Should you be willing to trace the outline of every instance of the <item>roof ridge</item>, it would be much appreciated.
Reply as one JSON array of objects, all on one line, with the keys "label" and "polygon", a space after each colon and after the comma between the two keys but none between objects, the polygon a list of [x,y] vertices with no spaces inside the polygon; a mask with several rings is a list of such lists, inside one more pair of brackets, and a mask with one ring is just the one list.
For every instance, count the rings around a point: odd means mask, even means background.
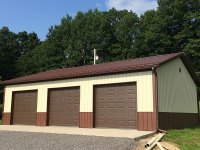
[{"label": "roof ridge", "polygon": [[40,72],[33,74],[1,82],[0,84],[4,84],[6,85],[23,83],[38,82],[54,80],[58,80],[65,79],[90,76],[95,76],[99,75],[112,74],[120,73],[137,71],[152,70],[153,67],[157,67],[169,61],[178,57],[184,56],[184,53],[172,53],[170,54],[158,55],[146,57],[143,57],[132,59],[117,61],[109,62],[93,65],[87,65],[68,68],[62,68]]},{"label": "roof ridge", "polygon": [[[107,64],[111,63],[124,62],[130,61],[133,60],[145,59],[155,57],[164,56],[176,54],[185,54],[183,52],[179,52],[177,53],[171,53],[165,54],[161,55],[163,54],[150,56],[140,57],[134,58],[123,60],[119,60],[107,62],[105,62],[97,64],[93,65],[95,64],[85,65],[78,66],[72,67],[70,67],[66,68],[68,67],[63,68],[59,68],[50,70],[42,71],[43,72],[38,72],[38,73],[42,73],[47,72],[59,70],[71,69],[74,68],[72,69],[82,67],[94,66]],[[37,73],[33,73],[36,74],[37,74]]]}]

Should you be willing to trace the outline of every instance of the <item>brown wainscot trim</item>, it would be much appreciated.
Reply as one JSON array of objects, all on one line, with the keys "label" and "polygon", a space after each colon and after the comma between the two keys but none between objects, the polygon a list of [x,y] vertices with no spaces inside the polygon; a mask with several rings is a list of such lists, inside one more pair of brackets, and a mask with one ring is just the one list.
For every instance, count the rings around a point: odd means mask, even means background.
[{"label": "brown wainscot trim", "polygon": [[39,126],[46,126],[47,124],[47,112],[37,112],[37,118],[36,125]]},{"label": "brown wainscot trim", "polygon": [[93,112],[80,112],[80,123],[79,127],[82,128],[93,128],[94,127],[93,120]]},{"label": "brown wainscot trim", "polygon": [[194,127],[194,126],[199,124],[198,113],[178,113],[174,112],[176,113],[170,112],[160,112],[158,113],[159,121],[159,128],[162,129],[166,130],[169,129],[180,129],[185,128]]},{"label": "brown wainscot trim", "polygon": [[137,125],[137,130],[148,131],[156,131],[157,129],[156,123],[156,119],[154,113],[155,112],[137,112],[137,119],[138,117],[137,122],[138,120]]},{"label": "brown wainscot trim", "polygon": [[11,113],[9,112],[6,112],[2,113],[2,124],[5,125],[10,125],[11,123]]}]

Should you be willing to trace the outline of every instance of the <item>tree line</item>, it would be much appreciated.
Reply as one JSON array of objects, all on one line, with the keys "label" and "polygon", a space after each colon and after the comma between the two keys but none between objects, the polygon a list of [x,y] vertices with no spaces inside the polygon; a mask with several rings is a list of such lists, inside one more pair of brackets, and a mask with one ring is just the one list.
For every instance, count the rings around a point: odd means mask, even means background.
[{"label": "tree line", "polygon": [[93,62],[93,48],[97,49],[97,54],[99,57],[98,63],[148,56],[162,54],[177,52],[184,52],[191,60],[198,76],[200,76],[200,0],[158,0],[158,6],[157,10],[152,10],[146,11],[143,15],[139,16],[132,11],[111,9],[107,11],[101,11],[97,9],[84,12],[77,12],[76,17],[67,16],[62,18],[59,25],[51,26],[46,37],[45,41],[40,41],[36,33],[28,33],[25,31],[17,33],[11,32],[8,27],[2,27],[0,30],[0,74],[1,80],[4,80],[52,69],[92,64]]}]

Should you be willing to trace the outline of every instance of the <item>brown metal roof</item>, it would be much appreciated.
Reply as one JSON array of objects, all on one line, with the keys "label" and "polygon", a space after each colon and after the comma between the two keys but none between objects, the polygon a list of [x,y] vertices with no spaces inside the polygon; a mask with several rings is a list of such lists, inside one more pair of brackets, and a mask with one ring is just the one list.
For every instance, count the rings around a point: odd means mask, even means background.
[{"label": "brown metal roof", "polygon": [[[17,78],[9,80],[3,81],[2,84],[6,85],[17,84],[35,82],[47,81],[52,80],[56,80],[72,78],[101,75],[108,74],[112,74],[119,73],[136,71],[149,70],[153,68],[153,67],[157,67],[169,61],[178,57],[185,60],[185,56],[184,53],[173,53],[171,54],[159,55],[155,56],[139,58],[127,60],[105,63],[93,65],[89,65],[77,67],[60,69],[52,70],[48,71]],[[195,76],[194,71],[190,71],[191,75],[192,75],[194,80],[197,81],[197,79]],[[187,60],[183,63],[187,63],[186,67],[190,70],[190,65],[188,66]]]}]

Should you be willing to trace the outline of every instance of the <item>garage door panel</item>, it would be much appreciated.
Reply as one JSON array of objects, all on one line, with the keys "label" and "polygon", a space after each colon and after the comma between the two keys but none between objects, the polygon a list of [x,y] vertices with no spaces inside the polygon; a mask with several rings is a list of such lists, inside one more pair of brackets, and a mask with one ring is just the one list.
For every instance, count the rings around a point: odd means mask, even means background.
[{"label": "garage door panel", "polygon": [[124,102],[117,102],[117,107],[120,108],[125,108],[126,107],[126,103]]},{"label": "garage door panel", "polygon": [[105,121],[107,121],[103,118],[101,119],[100,117],[96,122],[96,124],[100,125],[98,127],[103,127],[105,126],[100,126],[106,124]]},{"label": "garage door panel", "polygon": [[121,117],[127,116],[126,111],[127,113],[127,111],[123,109],[119,109],[116,111],[118,118]]},{"label": "garage door panel", "polygon": [[136,98],[136,94],[130,93],[128,93],[127,96],[127,98],[133,100],[131,99]]},{"label": "garage door panel", "polygon": [[106,122],[108,127],[112,127],[114,123],[115,124],[116,124],[116,120],[112,119],[108,120],[107,121],[106,119],[105,124]]},{"label": "garage door panel", "polygon": [[127,103],[126,106],[127,109],[136,109],[136,103]]},{"label": "garage door panel", "polygon": [[105,116],[107,116],[104,114],[108,114],[104,112],[104,109],[100,110],[98,111],[100,112],[97,112],[98,117]]},{"label": "garage door panel", "polygon": [[136,122],[131,120],[127,120],[121,119],[122,120],[118,119],[117,120],[112,118],[111,118],[107,120],[104,119],[106,118],[101,118],[103,119],[99,119],[97,123],[100,125],[97,127],[108,127],[113,128],[113,124],[114,124],[119,128],[124,128],[125,125],[126,127],[127,128],[132,128],[136,123]]},{"label": "garage door panel", "polygon": [[108,108],[112,108],[110,109],[115,108],[115,103],[111,101],[112,102],[108,102],[106,107]]},{"label": "garage door panel", "polygon": [[[110,95],[107,95],[107,99],[111,101],[112,103],[112,101],[115,97],[116,96],[112,94],[108,94]],[[104,97],[104,99],[105,99],[105,98]]]},{"label": "garage door panel", "polygon": [[127,126],[131,128],[133,126],[136,124],[136,121],[128,120],[127,122]]},{"label": "garage door panel", "polygon": [[116,95],[116,100],[119,102],[124,102],[125,96],[125,95],[121,93],[121,95],[117,94],[119,95]]},{"label": "garage door panel", "polygon": [[28,125],[34,125],[36,124],[36,120],[37,102],[37,91],[21,91],[19,92],[14,92],[13,95],[12,103],[13,101],[12,116],[12,122],[13,124]]},{"label": "garage door panel", "polygon": [[95,90],[94,88],[95,94],[95,126],[97,127],[101,127],[122,128],[136,128],[136,84],[134,83],[125,83],[121,84],[117,84],[103,85],[95,86]]},{"label": "garage door panel", "polygon": [[49,125],[64,126],[79,126],[79,116],[80,98],[80,91],[79,87],[73,87],[71,88],[67,88],[53,89],[49,90],[49,107],[48,111],[49,117],[48,121]]},{"label": "garage door panel", "polygon": [[[115,116],[115,110],[113,109],[107,109],[105,112],[108,117],[112,117]],[[105,115],[104,114],[104,116],[105,116]]]},{"label": "garage door panel", "polygon": [[118,120],[116,121],[118,125],[119,126],[121,127],[126,126],[126,121],[124,120]]}]

